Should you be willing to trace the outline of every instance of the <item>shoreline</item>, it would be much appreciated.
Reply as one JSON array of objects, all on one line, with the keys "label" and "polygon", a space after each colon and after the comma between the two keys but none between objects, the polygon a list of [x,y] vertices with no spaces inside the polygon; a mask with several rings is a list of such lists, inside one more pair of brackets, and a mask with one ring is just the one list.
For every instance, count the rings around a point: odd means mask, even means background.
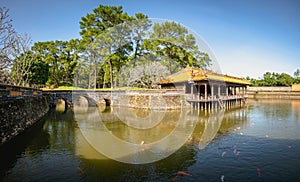
[{"label": "shoreline", "polygon": [[300,100],[300,92],[298,91],[275,91],[277,92],[271,91],[247,91],[248,97],[248,99],[274,99],[291,100]]}]

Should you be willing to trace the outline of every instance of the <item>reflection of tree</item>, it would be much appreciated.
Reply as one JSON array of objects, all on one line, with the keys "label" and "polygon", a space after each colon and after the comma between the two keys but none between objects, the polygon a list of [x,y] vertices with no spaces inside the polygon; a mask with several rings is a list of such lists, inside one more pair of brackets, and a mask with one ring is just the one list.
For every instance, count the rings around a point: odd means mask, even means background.
[{"label": "reflection of tree", "polygon": [[[183,145],[177,152],[162,160],[154,163],[148,164],[141,164],[137,165],[121,163],[107,158],[98,153],[99,158],[96,158],[96,154],[93,157],[85,158],[85,156],[81,155],[81,160],[80,169],[88,172],[85,179],[88,181],[96,179],[106,179],[109,181],[140,181],[148,180],[155,181],[159,180],[167,181],[171,180],[178,171],[185,171],[191,166],[195,164],[196,160],[195,161],[196,152],[192,145]],[[88,152],[88,154],[97,153],[90,145],[86,145],[85,152]]]},{"label": "reflection of tree", "polygon": [[[198,118],[197,115],[185,110],[167,111],[163,111],[163,118],[158,117],[162,111],[160,110],[151,110],[154,114],[150,114],[148,118],[141,118],[140,123],[144,123],[146,125],[150,122],[154,121],[156,123],[155,119],[159,119],[159,124],[155,124],[153,128],[149,127],[143,128],[136,127],[138,123],[131,125],[130,120],[126,121],[116,121],[117,124],[109,125],[113,122],[104,122],[101,116],[103,114],[95,108],[90,107],[89,112],[83,113],[75,113],[76,120],[81,131],[88,142],[98,151],[112,159],[123,162],[136,164],[147,163],[157,161],[167,157],[177,151],[188,139],[192,133]],[[127,116],[122,114],[114,107],[111,111],[116,111],[116,113],[112,112],[112,115],[118,115],[126,120]],[[169,112],[173,112],[169,116],[168,120],[163,121]],[[177,115],[177,121],[171,121],[170,118],[174,118],[174,115]],[[128,115],[131,119],[135,119],[136,115]],[[128,108],[126,108],[126,112],[130,112]],[[116,133],[119,133],[119,137],[116,137]],[[194,118],[190,116],[194,114]]]},{"label": "reflection of tree", "polygon": [[35,152],[43,149],[47,149],[49,145],[49,134],[43,131],[42,128],[45,122],[44,119],[42,119],[23,133],[19,135],[14,138],[9,142],[0,147],[0,180],[1,182],[5,174],[4,173],[12,168],[15,164],[18,158],[19,158],[25,151],[27,156],[39,155],[43,155],[41,153],[37,152]]},{"label": "reflection of tree", "polygon": [[[151,164],[140,164],[138,165],[126,164],[114,161],[104,157],[84,157],[87,155],[81,154],[82,160],[80,167],[83,171],[89,171],[88,178],[92,179],[96,178],[115,180],[137,181],[140,180],[171,180],[178,171],[186,171],[191,166],[195,164],[195,158],[197,151],[193,145],[188,144],[183,146],[177,151],[166,158]],[[156,131],[149,129],[149,134],[139,133],[139,129],[131,128],[116,118],[115,117],[115,113],[121,111],[114,107],[108,112],[90,113],[95,116],[99,114],[106,127],[110,130],[112,134],[122,140],[134,135],[133,141],[128,141],[139,143],[142,139],[146,143],[155,141],[153,138],[157,136],[162,136],[162,132],[168,133],[172,131],[176,122],[180,117],[181,111],[179,110],[167,111],[160,125],[157,125]],[[197,143],[201,140],[205,141],[208,143],[203,142],[206,146],[219,132],[227,131],[234,126],[243,123],[247,120],[245,109],[237,109],[220,113],[216,112],[215,113],[203,112],[200,113],[200,118],[197,114],[195,117],[199,118],[192,137],[190,141]],[[143,111],[145,110],[123,108],[123,112],[133,112],[133,115],[127,115],[131,117],[143,118],[149,116],[150,111]],[[192,111],[189,111],[188,117],[184,117],[186,125],[190,124],[189,121],[194,116]],[[95,153],[95,149],[91,148],[88,150],[93,151],[88,154]],[[87,118],[87,116],[82,115],[82,118]],[[93,120],[92,115],[89,119]],[[153,178],[150,176],[156,176]]]},{"label": "reflection of tree", "polygon": [[[135,165],[117,162],[106,158],[100,155],[91,157],[85,157],[85,154],[81,154],[81,162],[80,168],[84,171],[88,171],[87,179],[108,179],[112,181],[128,181],[151,180],[169,180],[175,177],[171,174],[176,174],[178,171],[187,170],[188,167],[195,164],[195,160],[190,160],[195,158],[196,152],[192,145],[184,145],[177,151],[168,157],[155,163]],[[134,135],[134,138],[141,137],[146,142],[148,138],[152,138],[161,135],[162,132],[170,133],[174,129],[174,125],[180,117],[181,112],[180,110],[166,111],[162,123],[156,127],[157,132],[151,129],[143,135],[141,132],[138,136],[138,130],[127,126],[119,120],[110,120],[114,118],[115,112],[121,111],[111,107],[111,113],[107,112],[101,113],[101,117],[107,128],[116,136],[122,139],[127,136],[117,136],[120,135]],[[132,117],[146,117],[149,115],[149,111],[144,111],[140,109],[135,109],[131,108],[130,111],[135,110],[131,116]],[[189,114],[190,117],[185,117],[185,124],[189,126],[193,114]],[[91,154],[96,152],[91,146],[90,149],[81,150],[81,152],[87,152]],[[130,110],[127,108],[123,108],[124,112]],[[81,118],[87,118],[86,115]],[[140,110],[141,113],[137,114]],[[90,145],[86,145],[87,148]]]},{"label": "reflection of tree", "polygon": [[44,125],[43,130],[49,134],[49,147],[51,148],[58,147],[54,145],[60,144],[67,148],[71,151],[74,151],[74,128],[77,127],[75,120],[74,121],[73,111],[69,110],[65,113],[60,113],[53,110],[51,110],[49,114],[49,116]]},{"label": "reflection of tree", "polygon": [[[100,117],[102,118],[106,127],[117,137],[123,140],[131,140],[128,142],[137,143],[141,143],[142,140],[146,143],[151,143],[157,141],[162,138],[166,137],[168,135],[173,131],[180,116],[181,112],[180,110],[170,110],[166,111],[156,110],[151,110],[145,111],[145,109],[141,109],[131,108],[130,109],[123,107],[114,108],[112,113],[104,113],[106,114],[101,113]],[[136,128],[139,123],[145,125],[143,126],[154,124],[154,126],[148,129],[142,129]],[[118,116],[114,122],[108,119]],[[123,119],[123,123],[120,119],[119,118]]]},{"label": "reflection of tree", "polygon": [[[49,139],[50,137],[49,133],[48,133],[44,131],[39,129],[33,138],[31,143],[26,150],[26,152],[27,156],[30,152],[33,152],[35,156],[36,155],[35,153],[37,152],[34,152],[42,149],[46,149],[49,148],[49,143],[50,143]],[[43,122],[42,122],[43,124],[45,123]]]}]

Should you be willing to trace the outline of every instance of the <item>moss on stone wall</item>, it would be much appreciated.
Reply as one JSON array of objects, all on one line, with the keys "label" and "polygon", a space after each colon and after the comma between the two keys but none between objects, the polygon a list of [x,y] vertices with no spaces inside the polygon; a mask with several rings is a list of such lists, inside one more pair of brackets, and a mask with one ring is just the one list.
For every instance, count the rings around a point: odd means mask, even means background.
[{"label": "moss on stone wall", "polygon": [[13,97],[1,98],[0,103],[0,145],[1,145],[8,141],[22,132],[31,126],[40,119],[48,112],[49,108],[49,103],[47,98],[41,95],[37,96]]}]

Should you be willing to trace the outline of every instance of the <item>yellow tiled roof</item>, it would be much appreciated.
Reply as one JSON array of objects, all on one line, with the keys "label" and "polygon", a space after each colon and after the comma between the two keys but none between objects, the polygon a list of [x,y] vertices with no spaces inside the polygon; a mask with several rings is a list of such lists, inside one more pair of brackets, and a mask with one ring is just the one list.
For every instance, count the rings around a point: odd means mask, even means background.
[{"label": "yellow tiled roof", "polygon": [[248,81],[242,78],[235,77],[227,75],[219,74],[215,72],[208,70],[203,70],[200,68],[196,68],[188,67],[176,73],[169,76],[165,79],[162,80],[157,83],[161,85],[163,84],[176,83],[180,82],[193,81],[201,81],[205,80],[216,81],[223,81],[227,83],[233,83],[246,85],[250,85],[251,83]]}]

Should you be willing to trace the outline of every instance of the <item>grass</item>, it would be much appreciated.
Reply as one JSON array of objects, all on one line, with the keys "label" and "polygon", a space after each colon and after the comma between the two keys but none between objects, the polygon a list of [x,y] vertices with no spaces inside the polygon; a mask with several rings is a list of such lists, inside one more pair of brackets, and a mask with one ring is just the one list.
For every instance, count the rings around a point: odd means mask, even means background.
[{"label": "grass", "polygon": [[44,91],[53,90],[84,90],[84,88],[77,87],[67,86],[60,86],[60,87],[52,89],[50,88],[42,88],[40,89]]},{"label": "grass", "polygon": [[52,89],[48,88],[42,88],[40,89],[44,91],[55,90],[53,91],[58,90],[92,90],[107,91],[124,90],[134,90],[132,91],[136,90],[138,91],[139,90],[154,90],[152,89],[143,88],[133,87],[129,87],[113,88],[103,88],[91,89],[87,89],[78,87],[66,86],[60,86],[60,87]]}]

